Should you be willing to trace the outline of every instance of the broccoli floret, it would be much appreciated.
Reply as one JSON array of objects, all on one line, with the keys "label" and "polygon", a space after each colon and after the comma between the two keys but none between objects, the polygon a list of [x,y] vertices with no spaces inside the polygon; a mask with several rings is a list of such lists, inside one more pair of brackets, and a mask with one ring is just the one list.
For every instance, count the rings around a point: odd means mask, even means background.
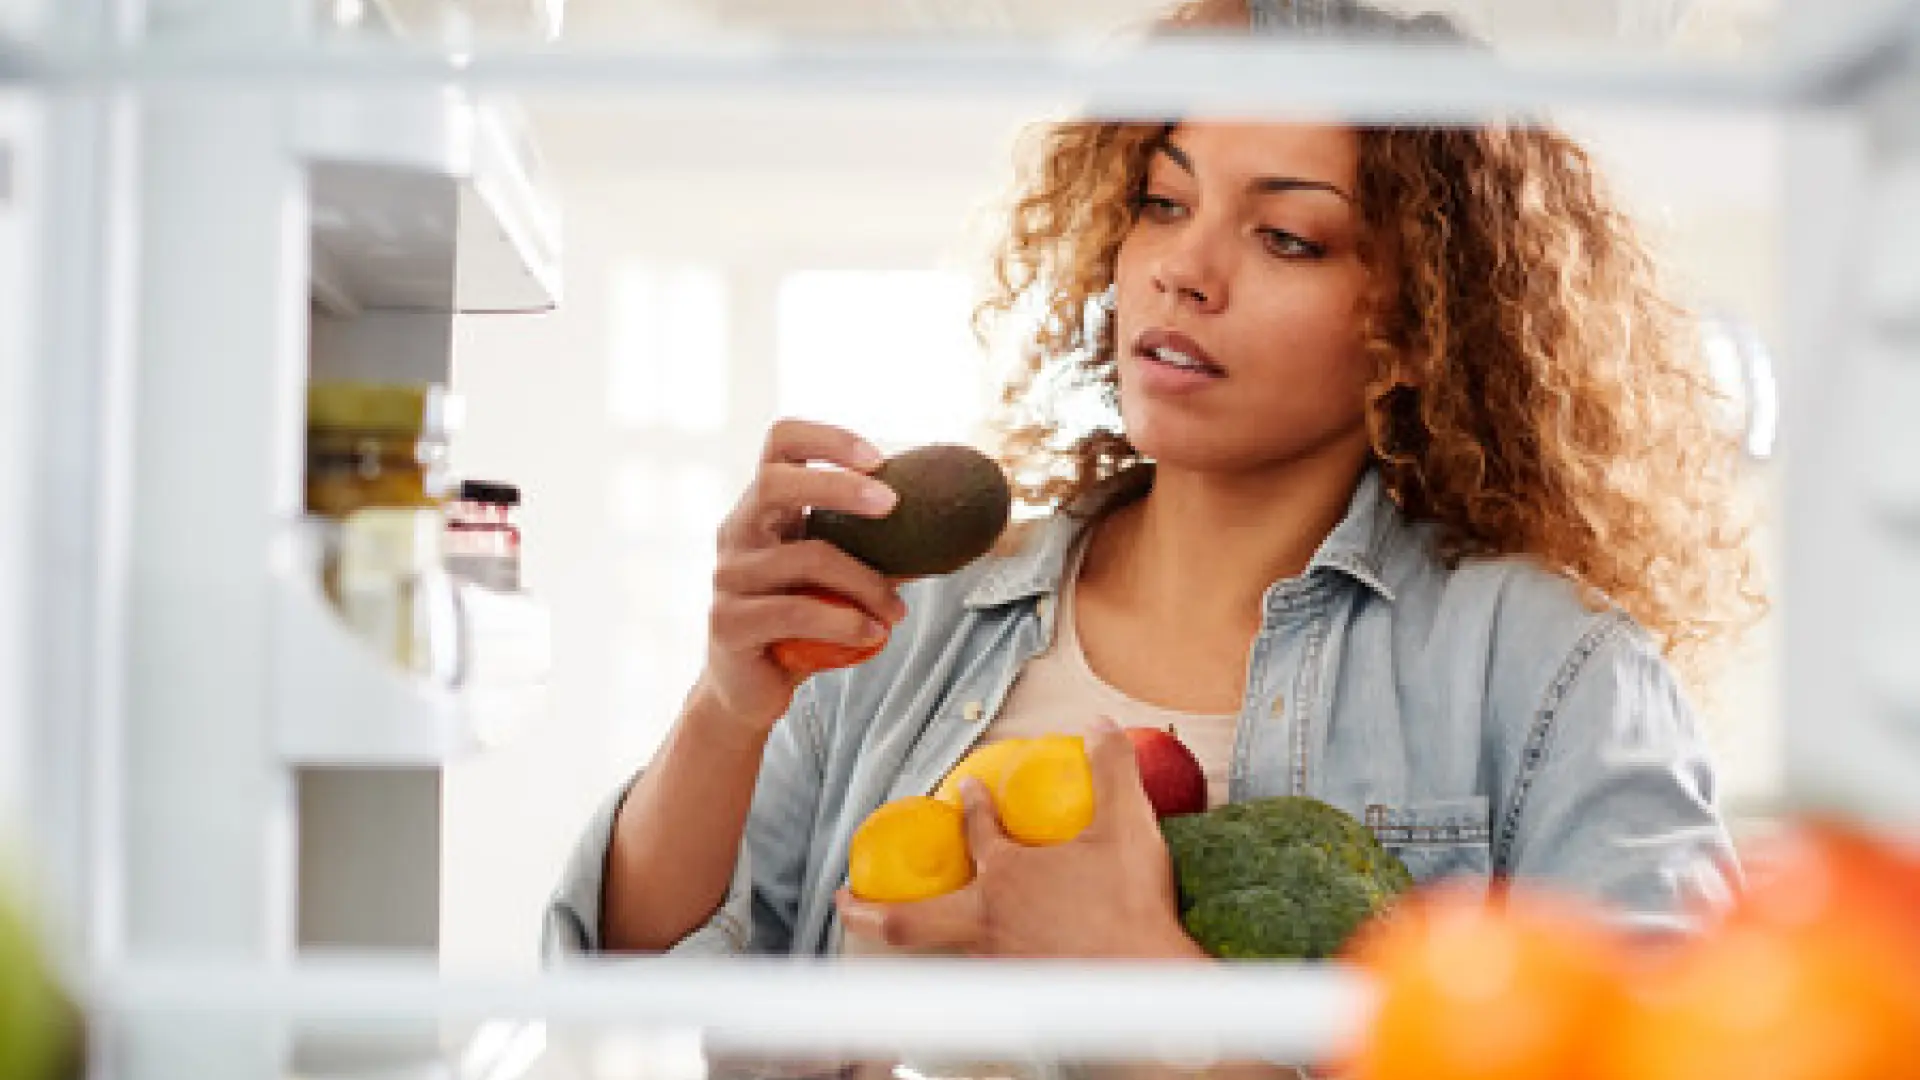
[{"label": "broccoli floret", "polygon": [[1360,822],[1321,801],[1300,797],[1282,797],[1224,806],[1203,814],[1169,818],[1162,825],[1174,863],[1183,923],[1199,944],[1218,957],[1241,959],[1311,959],[1332,956],[1364,921],[1386,908],[1396,896],[1412,887],[1411,874]]}]

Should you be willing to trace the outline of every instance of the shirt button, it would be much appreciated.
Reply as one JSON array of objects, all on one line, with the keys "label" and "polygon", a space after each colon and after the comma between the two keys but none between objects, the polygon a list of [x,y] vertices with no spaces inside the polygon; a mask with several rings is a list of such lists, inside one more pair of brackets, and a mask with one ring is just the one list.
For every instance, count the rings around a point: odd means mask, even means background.
[{"label": "shirt button", "polygon": [[965,720],[969,722],[976,722],[981,719],[984,714],[983,702],[975,700],[965,703],[962,713]]},{"label": "shirt button", "polygon": [[1043,620],[1048,619],[1052,606],[1052,596],[1043,596],[1037,602],[1036,609],[1038,616]]}]

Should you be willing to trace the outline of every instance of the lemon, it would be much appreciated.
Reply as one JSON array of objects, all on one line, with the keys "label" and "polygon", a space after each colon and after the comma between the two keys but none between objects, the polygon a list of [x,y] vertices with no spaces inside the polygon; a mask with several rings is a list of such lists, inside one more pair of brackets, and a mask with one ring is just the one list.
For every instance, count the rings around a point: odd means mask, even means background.
[{"label": "lemon", "polygon": [[851,837],[849,852],[849,885],[854,895],[862,900],[893,903],[925,900],[957,890],[971,882],[974,869],[966,838],[963,813],[954,805],[934,798],[915,796],[889,802],[872,812]]},{"label": "lemon", "polygon": [[1022,843],[1037,846],[1063,843],[1077,837],[1094,819],[1093,775],[1083,740],[1077,736],[1051,735],[1029,740],[1003,767],[993,794],[1001,825],[1009,836]]},{"label": "lemon", "polygon": [[935,798],[957,807],[962,807],[960,788],[963,781],[969,777],[980,780],[990,792],[996,792],[1007,765],[1024,753],[1032,740],[1016,738],[1004,740],[976,748],[960,761],[935,792]]}]

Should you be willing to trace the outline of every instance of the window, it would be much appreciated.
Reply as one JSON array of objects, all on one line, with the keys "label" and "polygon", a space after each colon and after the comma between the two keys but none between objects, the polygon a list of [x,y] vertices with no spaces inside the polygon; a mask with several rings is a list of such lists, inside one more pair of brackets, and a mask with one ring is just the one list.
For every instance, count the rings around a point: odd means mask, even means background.
[{"label": "window", "polygon": [[673,267],[641,262],[616,265],[609,278],[610,346],[609,410],[615,426],[632,429],[661,428],[687,434],[710,434],[720,431],[729,421],[729,382],[728,307],[724,276],[716,266]]},{"label": "window", "polygon": [[888,450],[937,441],[973,442],[992,400],[985,359],[969,328],[973,293],[964,275],[936,270],[834,270],[794,272],[782,282],[777,295],[777,408],[781,414],[832,423],[853,430]]}]

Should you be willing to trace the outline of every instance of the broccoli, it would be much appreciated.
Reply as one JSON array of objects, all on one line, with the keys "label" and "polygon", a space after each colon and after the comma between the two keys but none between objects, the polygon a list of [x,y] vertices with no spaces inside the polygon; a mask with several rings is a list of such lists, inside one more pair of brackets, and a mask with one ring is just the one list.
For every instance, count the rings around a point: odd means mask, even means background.
[{"label": "broccoli", "polygon": [[1183,924],[1196,941],[1217,957],[1237,959],[1320,959],[1334,954],[1362,922],[1385,909],[1394,898],[1414,885],[1408,870],[1356,820],[1328,804],[1306,797],[1279,797],[1223,806],[1202,814],[1171,817],[1161,823],[1173,861]]}]

